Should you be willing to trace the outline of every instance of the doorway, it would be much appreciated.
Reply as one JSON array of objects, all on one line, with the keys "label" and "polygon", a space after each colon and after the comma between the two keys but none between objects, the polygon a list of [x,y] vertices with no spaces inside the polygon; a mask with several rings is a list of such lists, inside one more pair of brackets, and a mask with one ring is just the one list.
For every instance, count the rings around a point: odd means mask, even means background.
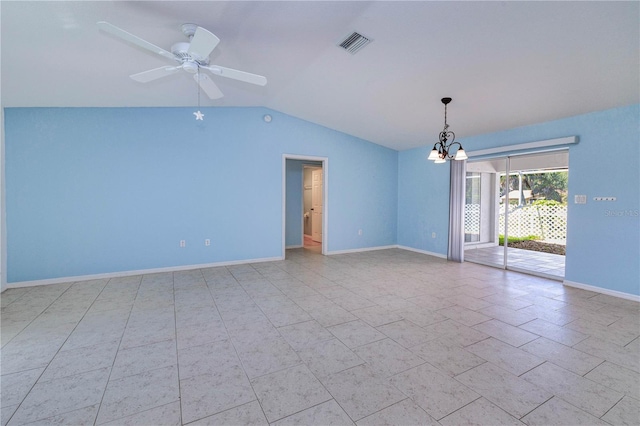
[{"label": "doorway", "polygon": [[564,278],[567,217],[568,150],[519,155],[471,161],[467,165],[467,181],[465,211],[465,260],[560,280]]},{"label": "doorway", "polygon": [[328,159],[323,157],[317,157],[293,155],[283,155],[283,258],[297,249],[325,254],[327,249],[328,211],[327,195],[328,167]]},{"label": "doorway", "polygon": [[322,242],[323,214],[323,170],[321,165],[303,164],[303,219],[303,248],[310,251],[321,252]]}]

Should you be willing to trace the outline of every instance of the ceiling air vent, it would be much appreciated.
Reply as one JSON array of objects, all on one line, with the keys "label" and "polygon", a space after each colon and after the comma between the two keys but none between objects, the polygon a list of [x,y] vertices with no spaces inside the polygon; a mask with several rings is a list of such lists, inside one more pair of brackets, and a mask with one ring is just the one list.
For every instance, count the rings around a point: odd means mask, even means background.
[{"label": "ceiling air vent", "polygon": [[373,40],[360,34],[356,32],[353,33],[344,38],[338,45],[340,47],[352,54],[354,54],[363,48]]}]

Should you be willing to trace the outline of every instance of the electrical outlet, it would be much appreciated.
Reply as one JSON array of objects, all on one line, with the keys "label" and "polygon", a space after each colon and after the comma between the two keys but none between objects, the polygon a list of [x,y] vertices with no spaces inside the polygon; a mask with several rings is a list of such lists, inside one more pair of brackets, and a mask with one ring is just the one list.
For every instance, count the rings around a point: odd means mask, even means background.
[{"label": "electrical outlet", "polygon": [[184,240],[180,240],[179,245],[182,248],[186,247],[186,241]]},{"label": "electrical outlet", "polygon": [[436,234],[437,233],[433,232],[432,231],[431,238],[435,238],[434,239],[436,238]]},{"label": "electrical outlet", "polygon": [[361,236],[362,236],[363,232],[362,229],[359,229],[358,231],[358,235]]},{"label": "electrical outlet", "polygon": [[211,244],[211,243],[210,239],[205,239],[205,246],[210,246]]}]

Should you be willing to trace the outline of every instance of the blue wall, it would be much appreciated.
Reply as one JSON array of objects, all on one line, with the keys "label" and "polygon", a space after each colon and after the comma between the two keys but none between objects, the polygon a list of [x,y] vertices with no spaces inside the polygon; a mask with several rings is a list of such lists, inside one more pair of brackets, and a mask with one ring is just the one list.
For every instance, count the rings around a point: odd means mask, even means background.
[{"label": "blue wall", "polygon": [[[579,137],[579,143],[569,147],[569,196],[567,250],[565,280],[640,296],[640,218],[638,214],[640,207],[640,105],[626,107],[603,111],[461,140],[467,151],[490,148],[575,135]],[[426,161],[430,146],[399,153],[399,159],[398,244],[446,255],[447,245],[439,236],[436,240],[430,239],[430,230],[442,233],[448,229],[448,198],[449,168],[445,165],[438,166]],[[586,194],[589,201],[585,206],[572,203],[575,194]],[[593,202],[594,196],[616,196],[617,202]]]},{"label": "blue wall", "polygon": [[[436,165],[427,159],[433,145],[425,147],[399,152],[398,227],[398,244],[404,246],[446,256],[448,245],[449,207],[449,163]],[[432,232],[436,232],[436,238],[432,238]]]},{"label": "blue wall", "polygon": [[[282,154],[329,157],[329,252],[395,244],[397,216],[397,152],[339,132],[263,108],[205,108],[205,121],[195,121],[192,108],[5,108],[5,144],[8,283],[15,282],[190,265],[280,257],[282,248]],[[265,112],[274,116],[270,124],[261,120]],[[357,229],[365,229],[364,236],[357,236]],[[179,248],[179,241],[185,239],[186,248]],[[211,247],[203,245],[206,238],[211,239]]]},{"label": "blue wall", "polygon": [[[286,154],[328,157],[329,252],[397,244],[444,255],[447,249],[449,169],[426,161],[430,146],[399,152],[264,108],[205,108],[205,121],[195,121],[190,108],[6,108],[5,113],[5,152],[8,283],[43,279],[278,257],[282,254],[282,155]],[[640,208],[640,106],[634,105],[461,140],[468,151],[574,135],[581,141],[570,149],[569,200],[576,194],[587,194],[587,205],[570,204],[565,280],[640,295],[640,227],[637,212]],[[617,196],[616,203],[593,203],[593,196]],[[261,120],[265,112],[274,116],[270,124]],[[177,245],[181,239],[188,241],[185,249]],[[612,155],[604,155],[606,146],[612,148]],[[205,238],[211,239],[211,247],[204,247]]]}]

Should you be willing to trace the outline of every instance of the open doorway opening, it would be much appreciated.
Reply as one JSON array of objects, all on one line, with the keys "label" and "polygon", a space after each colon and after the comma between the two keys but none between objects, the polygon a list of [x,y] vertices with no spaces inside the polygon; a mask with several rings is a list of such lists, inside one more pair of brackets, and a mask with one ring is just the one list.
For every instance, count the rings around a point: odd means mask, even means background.
[{"label": "open doorway opening", "polygon": [[328,159],[323,157],[317,157],[293,155],[283,155],[283,258],[297,250],[302,250],[325,254],[327,249],[328,207],[327,201]]},{"label": "open doorway opening", "polygon": [[473,161],[467,163],[467,179],[465,213],[465,260],[557,279],[564,279],[567,218],[568,150],[504,157]]},{"label": "open doorway opening", "polygon": [[312,164],[303,164],[303,248],[315,252],[321,252],[322,247],[323,209],[323,170],[322,165]]}]

